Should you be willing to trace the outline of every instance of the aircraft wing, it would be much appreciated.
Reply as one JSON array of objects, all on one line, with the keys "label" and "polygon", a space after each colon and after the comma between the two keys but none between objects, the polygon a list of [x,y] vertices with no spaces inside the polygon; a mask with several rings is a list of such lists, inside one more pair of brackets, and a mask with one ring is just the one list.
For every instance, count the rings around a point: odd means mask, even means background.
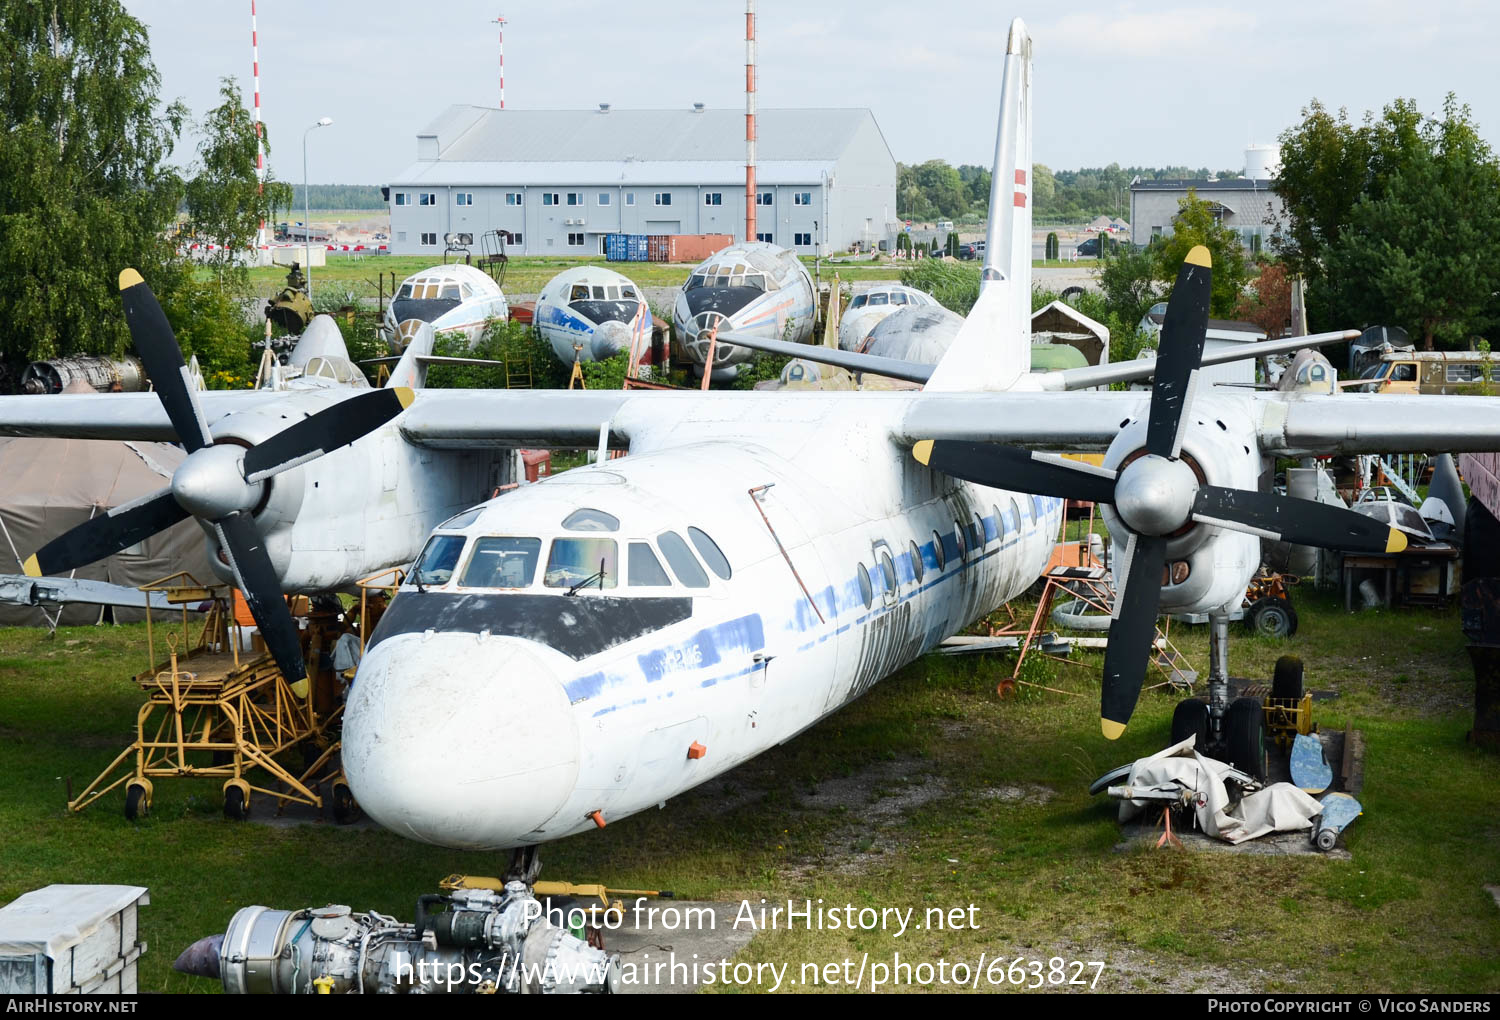
[{"label": "aircraft wing", "polygon": [[[0,436],[35,436],[80,439],[130,440],[177,442],[178,437],[157,395],[152,392],[137,393],[0,396]],[[271,400],[284,398],[285,394],[266,391],[208,391],[198,394],[209,425],[233,411],[246,409]]]}]

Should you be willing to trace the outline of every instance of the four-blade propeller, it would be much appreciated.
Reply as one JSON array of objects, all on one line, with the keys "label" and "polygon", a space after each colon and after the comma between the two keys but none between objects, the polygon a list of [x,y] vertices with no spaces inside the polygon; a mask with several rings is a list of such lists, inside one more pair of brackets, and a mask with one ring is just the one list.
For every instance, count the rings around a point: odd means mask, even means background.
[{"label": "four-blade propeller", "polygon": [[1014,447],[971,441],[925,441],[915,445],[914,456],[937,471],[978,484],[1020,492],[1111,504],[1128,529],[1122,561],[1115,565],[1116,598],[1105,656],[1101,701],[1101,729],[1109,740],[1122,735],[1139,696],[1153,643],[1169,537],[1197,523],[1307,545],[1358,552],[1394,552],[1406,547],[1403,533],[1349,510],[1280,495],[1204,484],[1180,454],[1203,355],[1209,311],[1211,269],[1208,249],[1198,245],[1187,256],[1166,311],[1148,416],[1145,448],[1126,457],[1118,471]]},{"label": "four-blade propeller", "polygon": [[376,390],[334,404],[300,421],[251,449],[229,444],[216,445],[189,379],[176,338],[155,296],[135,269],[126,269],[119,280],[128,327],[155,391],[188,455],[174,473],[169,487],[95,517],[44,546],[24,564],[31,576],[62,573],[121,551],[191,516],[211,527],[268,647],[287,680],[294,683],[306,676],[298,629],[283,599],[278,575],[252,518],[266,479],[350,443],[391,421],[413,402],[414,392],[406,387]]}]

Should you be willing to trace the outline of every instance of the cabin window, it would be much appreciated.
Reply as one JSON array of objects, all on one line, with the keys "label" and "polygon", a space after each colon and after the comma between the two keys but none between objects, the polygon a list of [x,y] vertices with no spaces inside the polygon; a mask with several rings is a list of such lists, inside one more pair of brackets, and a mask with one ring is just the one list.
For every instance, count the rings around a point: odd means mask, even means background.
[{"label": "cabin window", "polygon": [[556,588],[572,588],[588,579],[586,587],[608,589],[616,587],[618,574],[616,542],[611,538],[560,538],[553,541],[544,578],[545,586]]},{"label": "cabin window", "polygon": [[854,297],[850,304],[850,310],[863,307],[867,304],[869,297],[867,294],[861,294]]},{"label": "cabin window", "polygon": [[477,540],[461,579],[460,588],[526,588],[532,584],[540,554],[541,542],[539,538],[485,537]]},{"label": "cabin window", "polygon": [[921,552],[919,547],[913,540],[910,544],[909,553],[912,571],[915,582],[919,584],[922,582],[924,571],[924,565]]},{"label": "cabin window", "polygon": [[794,194],[794,205],[809,206],[812,204],[811,197],[811,192],[799,192]]},{"label": "cabin window", "polygon": [[1003,541],[1005,533],[1004,520],[1000,510],[997,505],[992,505],[992,512],[994,519],[995,536],[997,540]]},{"label": "cabin window", "polygon": [[589,288],[585,285],[575,285],[570,289],[569,301],[580,300],[587,300],[589,296]]},{"label": "cabin window", "polygon": [[729,580],[731,576],[731,568],[729,562],[713,539],[703,531],[695,527],[689,527],[688,535],[704,562],[710,570],[723,580]]},{"label": "cabin window", "polygon": [[706,588],[709,583],[707,575],[690,550],[685,540],[675,532],[667,531],[658,535],[657,542],[678,580],[687,588]]},{"label": "cabin window", "polygon": [[978,512],[973,514],[974,528],[973,548],[977,551],[983,548],[987,543],[987,538],[983,521]]},{"label": "cabin window", "polygon": [[885,585],[885,590],[894,594],[898,590],[898,586],[894,564],[892,558],[888,552],[882,552],[880,563]]},{"label": "cabin window", "polygon": [[437,194],[428,192],[430,193],[419,193],[419,206],[437,206]]},{"label": "cabin window", "polygon": [[612,532],[619,530],[619,520],[614,516],[596,509],[582,508],[571,513],[562,523],[564,529],[574,531]]},{"label": "cabin window", "polygon": [[865,608],[870,609],[873,604],[873,591],[871,578],[865,565],[861,563],[858,568],[858,581]]},{"label": "cabin window", "polygon": [[671,585],[671,581],[647,542],[631,542],[628,547],[628,584],[633,587],[662,587]]},{"label": "cabin window", "polygon": [[961,561],[967,558],[967,551],[963,525],[955,519],[954,524],[954,536],[958,551],[958,556]]},{"label": "cabin window", "polygon": [[1451,364],[1446,366],[1446,382],[1451,383],[1471,383],[1479,381],[1483,376],[1479,365],[1473,365]]},{"label": "cabin window", "polygon": [[411,572],[410,581],[418,586],[447,584],[452,576],[465,543],[465,537],[461,535],[434,535],[425,546]]},{"label": "cabin window", "polygon": [[1021,513],[1018,504],[1014,498],[1010,502],[1011,512],[1011,516],[1014,526],[1018,532],[1021,530]]},{"label": "cabin window", "polygon": [[722,193],[717,192],[713,193],[704,193],[704,206],[722,206]]},{"label": "cabin window", "polygon": [[890,303],[890,297],[887,293],[881,292],[870,294],[868,302],[870,306],[883,306]]},{"label": "cabin window", "polygon": [[944,568],[946,561],[946,555],[942,538],[935,530],[932,534],[936,564],[939,571]]},{"label": "cabin window", "polygon": [[654,194],[654,204],[657,206],[670,206],[672,203],[672,196],[670,192],[660,192]]},{"label": "cabin window", "polygon": [[458,206],[473,206],[473,194],[464,192],[455,193],[455,204]]}]

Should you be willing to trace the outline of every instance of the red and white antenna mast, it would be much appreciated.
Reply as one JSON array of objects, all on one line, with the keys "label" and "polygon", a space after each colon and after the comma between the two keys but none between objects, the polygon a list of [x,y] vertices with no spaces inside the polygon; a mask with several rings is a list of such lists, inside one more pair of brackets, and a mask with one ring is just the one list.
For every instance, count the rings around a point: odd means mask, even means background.
[{"label": "red and white antenna mast", "polygon": [[[257,142],[257,166],[258,194],[262,196],[264,191],[265,169],[262,120],[261,116],[258,59],[258,37],[255,0],[251,0],[252,42],[253,113]],[[263,247],[266,243],[266,224],[262,218],[257,234],[257,247]]]},{"label": "red and white antenna mast", "polygon": [[502,15],[491,21],[499,26],[499,107],[502,111],[505,107],[504,57],[503,48],[503,29],[506,22]]},{"label": "red and white antenna mast", "polygon": [[755,9],[754,0],[746,0],[746,217],[745,242],[754,242],[757,238],[757,208],[758,198],[755,179],[756,147]]}]

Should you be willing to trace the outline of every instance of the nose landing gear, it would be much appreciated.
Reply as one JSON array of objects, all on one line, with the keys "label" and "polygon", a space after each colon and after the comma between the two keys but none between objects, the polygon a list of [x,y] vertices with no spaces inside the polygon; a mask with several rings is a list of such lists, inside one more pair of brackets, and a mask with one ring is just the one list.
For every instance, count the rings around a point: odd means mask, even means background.
[{"label": "nose landing gear", "polygon": [[1177,744],[1191,735],[1196,736],[1195,747],[1209,757],[1224,761],[1261,781],[1267,778],[1267,758],[1265,716],[1261,698],[1242,697],[1231,700],[1228,670],[1228,608],[1221,608],[1210,613],[1210,663],[1207,701],[1197,698],[1181,701],[1174,712],[1171,731],[1172,742]]}]

